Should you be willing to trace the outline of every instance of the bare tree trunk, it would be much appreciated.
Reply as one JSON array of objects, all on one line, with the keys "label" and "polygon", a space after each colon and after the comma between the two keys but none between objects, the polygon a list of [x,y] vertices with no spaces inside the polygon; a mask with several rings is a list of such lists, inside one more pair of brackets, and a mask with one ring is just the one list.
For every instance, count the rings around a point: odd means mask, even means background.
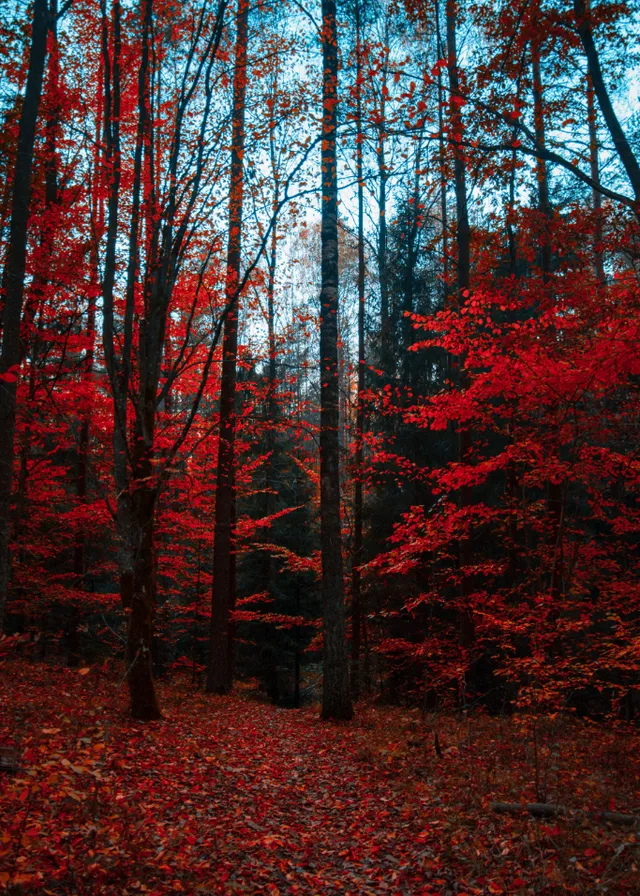
[{"label": "bare tree trunk", "polygon": [[407,256],[403,280],[403,318],[402,322],[403,340],[403,380],[405,385],[409,385],[414,392],[417,385],[417,355],[410,350],[414,340],[414,331],[411,315],[414,309],[415,267],[417,259],[416,245],[419,233],[421,213],[420,206],[420,172],[422,160],[423,133],[422,129],[419,134],[414,165],[414,178],[412,202],[409,207],[409,215],[408,230],[406,240],[406,250]]},{"label": "bare tree trunk", "polygon": [[[141,720],[159,719],[161,714],[153,679],[153,623],[156,605],[156,583],[157,561],[155,541],[155,513],[158,494],[155,472],[155,429],[158,379],[163,345],[162,297],[156,266],[152,264],[147,273],[145,304],[148,308],[147,318],[141,326],[139,356],[139,380],[133,439],[127,450],[130,472],[128,503],[129,544],[131,578],[122,598],[129,601],[125,659],[132,717]],[[133,341],[134,295],[139,259],[140,219],[143,155],[150,161],[153,153],[153,136],[150,129],[150,80],[153,0],[145,0],[143,8],[141,60],[138,76],[138,123],[134,160],[132,207],[129,240],[129,253],[125,303],[124,342],[122,356],[120,392],[125,413],[120,422],[123,441],[127,440],[126,405],[129,392]]]},{"label": "bare tree trunk", "polygon": [[[439,161],[440,189],[441,239],[442,243],[442,273],[443,301],[446,305],[449,295],[449,264],[447,189],[447,167],[445,141],[444,103],[444,88],[441,67],[438,67],[437,84],[438,97]],[[440,27],[440,5],[439,0],[435,0],[437,50],[439,58],[444,56]]]},{"label": "bare tree trunk", "polygon": [[[547,165],[543,158],[537,156],[536,163],[536,173],[538,200],[538,206],[541,218],[541,225],[543,229],[540,246],[540,264],[545,285],[549,282],[552,265],[552,256],[550,226],[552,212],[549,195],[549,187]],[[534,115],[534,127],[536,140],[542,149],[546,149],[546,132],[544,118],[543,91],[540,63],[540,49],[538,41],[534,39],[531,49]]]},{"label": "bare tree trunk", "polygon": [[[114,480],[116,492],[116,514],[119,539],[118,560],[121,599],[125,608],[130,605],[133,578],[130,527],[129,498],[129,486],[127,468],[127,400],[121,367],[129,363],[127,358],[121,366],[116,353],[114,298],[121,176],[120,118],[121,110],[121,81],[120,72],[121,50],[121,9],[119,0],[112,0],[112,53],[110,47],[109,23],[105,3],[102,8],[102,50],[104,105],[105,182],[108,186],[107,213],[103,273],[101,288],[103,303],[102,326],[102,342],[113,402],[113,430]],[[131,353],[130,333],[127,325],[123,349],[124,356]]]},{"label": "bare tree trunk", "polygon": [[354,700],[359,697],[361,682],[360,662],[362,618],[362,602],[361,571],[363,540],[363,445],[364,423],[365,359],[365,304],[364,199],[362,105],[362,88],[363,72],[360,0],[356,0],[355,8],[356,28],[356,157],[358,188],[358,359],[356,423],[354,469],[354,536],[352,560],[351,647],[351,689]]},{"label": "bare tree trunk", "polygon": [[[95,215],[90,252],[90,279],[87,315],[87,326],[86,331],[89,342],[83,364],[83,377],[88,388],[93,376],[95,352],[96,326],[96,300],[100,293],[99,270],[99,239],[103,228],[104,218],[102,195],[99,150],[96,149],[93,179],[93,207]],[[91,410],[87,409],[82,416],[78,450],[76,481],[76,494],[80,503],[86,502],[88,475],[89,446],[91,425]],[[85,554],[86,546],[83,532],[78,532],[74,549],[74,574],[77,587],[83,587],[86,568]],[[100,106],[96,131],[96,147],[100,145],[102,122],[102,106]]]},{"label": "bare tree trunk", "polygon": [[[129,606],[124,608],[128,611],[125,659],[132,717],[146,721],[160,718],[162,714],[157,698],[153,677],[152,647],[153,639],[153,621],[156,604],[157,557],[155,543],[155,513],[157,490],[154,481],[153,455],[148,446],[148,439],[137,425],[136,430],[138,436],[131,461],[133,473],[131,504],[131,529],[133,565]],[[147,406],[146,427],[148,433],[151,416],[155,417],[155,406]]]},{"label": "bare tree trunk", "polygon": [[[273,499],[274,483],[276,472],[275,455],[277,443],[275,425],[278,412],[277,397],[277,367],[275,321],[275,297],[278,237],[277,216],[280,197],[280,182],[278,156],[276,142],[276,125],[275,114],[278,85],[278,73],[279,61],[276,55],[272,87],[272,101],[269,105],[270,118],[269,123],[269,140],[271,171],[273,182],[272,213],[274,217],[267,263],[268,272],[267,289],[268,368],[267,379],[266,424],[266,451],[267,455],[264,467],[265,477],[264,516],[268,517],[273,511],[274,503]],[[272,553],[268,550],[263,552],[265,590],[271,590],[273,563]]]},{"label": "bare tree trunk", "polygon": [[611,102],[605,83],[597,50],[593,38],[590,21],[589,0],[574,0],[574,11],[577,22],[577,29],[580,36],[587,59],[590,78],[605,122],[617,153],[624,167],[634,192],[636,216],[640,219],[640,165],[624,133]]},{"label": "bare tree trunk", "polygon": [[[34,271],[30,289],[25,298],[21,327],[23,333],[20,349],[20,362],[29,354],[29,383],[27,408],[33,409],[37,388],[37,370],[41,351],[46,345],[42,324],[53,262],[56,234],[60,223],[56,213],[58,202],[57,140],[60,121],[59,86],[59,59],[57,41],[57,0],[51,0],[49,8],[49,33],[51,40],[50,50],[46,63],[46,82],[44,90],[54,102],[46,119],[44,164],[45,176],[45,200],[43,221],[41,226],[37,256],[34,262]],[[32,426],[29,418],[22,434],[20,450],[17,495],[15,503],[14,537],[18,543],[22,534],[21,529],[26,517],[27,505],[27,488],[31,448]]]},{"label": "bare tree trunk", "polygon": [[[599,152],[594,90],[591,76],[587,74],[587,102],[589,131],[590,169],[591,178],[595,183],[599,183]],[[592,191],[592,203],[595,219],[594,242],[594,267],[598,284],[602,287],[605,283],[604,258],[602,242],[603,238],[602,195],[595,187]]]},{"label": "bare tree trunk", "polygon": [[[547,165],[544,159],[538,158],[536,164],[538,210],[540,214],[542,229],[540,252],[540,263],[543,286],[548,298],[552,298],[552,250],[551,223],[553,216],[553,210],[551,206]],[[563,560],[561,524],[563,513],[563,483],[550,481],[547,484],[547,503],[550,531],[548,542],[553,553],[550,578],[552,595],[557,601],[560,597],[562,588]],[[540,63],[540,48],[538,42],[533,41],[531,51],[533,95],[534,107],[534,125],[536,140],[543,150],[546,146],[546,133],[543,88]]]},{"label": "bare tree trunk", "polygon": [[338,194],[336,149],[338,86],[338,42],[335,0],[322,0],[323,103],[322,178],[322,222],[321,227],[322,271],[320,342],[321,420],[320,443],[321,503],[321,550],[324,648],[322,718],[347,719],[352,717],[347,648],[345,628],[344,590],[341,531],[339,445],[338,286]]},{"label": "bare tree trunk", "polygon": [[46,0],[34,0],[32,30],[27,81],[20,119],[16,162],[14,172],[9,240],[3,279],[4,303],[2,341],[0,362],[0,632],[4,624],[4,614],[10,574],[9,548],[11,524],[11,493],[15,447],[14,443],[18,368],[21,357],[20,326],[23,306],[27,251],[27,236],[36,127],[43,83],[47,44],[48,13]]},{"label": "bare tree trunk", "polygon": [[[238,341],[238,302],[227,315],[224,325],[217,480],[214,533],[213,580],[209,659],[206,688],[208,693],[227,694],[231,689],[233,673],[230,660],[232,655],[230,623],[230,615],[233,599],[233,524],[235,512],[234,459],[236,419],[235,409],[237,345]],[[230,195],[229,204],[229,237],[227,257],[226,302],[231,302],[238,288],[241,257],[241,236],[244,190],[244,176],[245,104],[247,77],[248,22],[249,8],[248,0],[238,0],[236,19],[237,29],[235,67],[234,73]]]},{"label": "bare tree trunk", "polygon": [[511,163],[509,175],[509,182],[508,203],[506,211],[506,227],[508,244],[509,270],[510,277],[515,277],[517,273],[517,239],[512,220],[515,209],[516,162],[517,160],[516,151],[514,148],[511,155]]},{"label": "bare tree trunk", "polygon": [[[386,87],[387,65],[385,60],[382,73],[383,79],[383,88],[380,101],[380,121],[378,125],[378,135],[377,154],[379,187],[378,192],[379,221],[378,234],[378,273],[380,289],[381,309],[381,330],[380,363],[385,375],[390,378],[392,374],[393,356],[391,344],[391,323],[387,261],[388,235],[387,208],[387,188],[388,176],[386,154],[387,135],[385,130],[386,126]],[[385,44],[388,44],[388,16],[385,11]],[[388,53],[386,45],[382,52]]]},{"label": "bare tree trunk", "polygon": [[[76,465],[76,496],[79,504],[86,504],[87,496],[91,418],[91,410],[85,410],[82,414],[81,418]],[[89,306],[87,314],[87,327],[86,334],[89,341],[84,360],[82,374],[86,384],[90,383],[93,373],[96,316],[95,293],[91,292],[89,299]],[[74,585],[78,589],[85,590],[86,559],[86,541],[83,532],[80,528],[75,537],[73,560]],[[74,603],[70,609],[71,617],[68,624],[67,661],[69,667],[79,663],[78,642],[78,629],[80,618],[78,606]],[[95,272],[97,279],[97,266]]]},{"label": "bare tree trunk", "polygon": [[[447,0],[446,21],[448,68],[450,91],[450,123],[454,165],[454,183],[456,203],[457,285],[458,304],[463,304],[468,295],[470,280],[470,232],[466,186],[466,169],[462,146],[463,135],[462,106],[457,60],[455,0]],[[472,560],[471,540],[465,535],[458,542],[460,586],[460,604],[458,616],[460,646],[465,649],[471,648],[475,641],[475,626],[473,612],[467,601],[471,583],[468,570]],[[457,429],[457,453],[459,462],[466,462],[471,446],[471,435],[468,429]],[[454,360],[454,374],[459,386],[465,386],[461,358]],[[471,503],[471,494],[467,486],[459,489],[459,503],[462,508]]]}]

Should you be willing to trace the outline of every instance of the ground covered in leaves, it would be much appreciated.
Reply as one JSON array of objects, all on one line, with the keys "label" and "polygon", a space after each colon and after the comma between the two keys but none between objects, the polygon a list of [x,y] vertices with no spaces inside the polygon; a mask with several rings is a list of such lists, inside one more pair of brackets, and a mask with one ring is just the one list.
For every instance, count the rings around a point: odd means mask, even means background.
[{"label": "ground covered in leaves", "polygon": [[[640,830],[601,823],[583,814],[560,819],[535,820],[526,815],[498,816],[488,806],[492,799],[529,802],[537,798],[583,810],[640,811],[638,740],[633,731],[610,731],[561,718],[536,720],[530,718],[502,720],[479,717],[431,716],[364,704],[350,725],[320,723],[316,707],[297,711],[274,708],[244,695],[208,699],[183,681],[160,687],[166,718],[147,725],[130,722],[125,714],[125,694],[116,677],[95,669],[74,670],[5,660],[0,666],[0,747],[16,746],[20,757],[17,775],[0,775],[0,885],[15,893],[88,894],[192,893],[197,894],[410,894],[628,894],[640,892]],[[433,748],[436,731],[441,755]]]}]

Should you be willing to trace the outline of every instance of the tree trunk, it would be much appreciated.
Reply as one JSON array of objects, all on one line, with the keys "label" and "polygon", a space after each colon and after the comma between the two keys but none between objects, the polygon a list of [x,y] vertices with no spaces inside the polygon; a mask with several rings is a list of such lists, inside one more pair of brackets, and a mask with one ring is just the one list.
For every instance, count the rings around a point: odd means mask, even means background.
[{"label": "tree trunk", "polygon": [[[454,0],[447,0],[446,15],[447,56],[450,91],[450,122],[454,167],[454,181],[456,204],[457,296],[459,306],[464,303],[469,294],[470,276],[470,232],[466,186],[466,170],[462,144],[463,134],[462,103],[457,62],[456,29],[457,25]],[[475,641],[475,626],[473,612],[468,600],[471,584],[467,570],[472,560],[471,542],[466,534],[458,541],[458,554],[460,585],[460,604],[458,612],[459,644],[464,649],[471,648]],[[471,435],[468,429],[457,429],[457,453],[459,462],[465,463],[471,447]],[[459,387],[464,387],[463,358],[453,360],[453,373]],[[464,507],[471,503],[471,495],[468,487],[462,487],[459,491],[459,506]]]},{"label": "tree trunk", "polygon": [[[89,458],[91,423],[91,410],[88,408],[83,411],[81,417],[76,466],[76,497],[80,505],[85,505],[87,500]],[[92,247],[92,267],[93,281],[90,286],[89,305],[87,313],[87,336],[89,343],[83,363],[82,376],[88,388],[93,375],[96,324],[96,306],[95,302],[98,290],[97,251]],[[74,548],[73,562],[74,584],[77,589],[85,590],[86,556],[86,542],[82,526],[76,534]],[[71,608],[70,631],[67,663],[70,667],[78,664],[77,635],[80,616],[78,607],[75,603]]]},{"label": "tree trunk", "polygon": [[338,300],[338,201],[336,148],[338,85],[338,44],[335,0],[322,0],[323,105],[322,176],[322,221],[321,225],[322,269],[320,336],[321,425],[320,438],[320,473],[321,551],[324,647],[322,718],[349,719],[352,715],[345,623],[340,504],[339,433]]},{"label": "tree trunk", "polygon": [[[440,205],[441,227],[442,257],[442,293],[444,306],[448,303],[449,291],[449,264],[447,189],[447,162],[445,142],[445,131],[444,110],[445,94],[441,67],[438,67],[437,82],[438,106],[438,128],[439,132],[438,149],[438,161],[440,185]],[[438,58],[444,57],[445,53],[442,41],[440,26],[440,5],[439,0],[435,0],[436,34]]]},{"label": "tree trunk", "polygon": [[132,717],[143,721],[158,719],[162,716],[155,690],[152,661],[153,621],[156,603],[156,579],[157,561],[154,536],[156,491],[153,481],[153,461],[141,432],[136,442],[137,447],[132,460],[134,472],[131,505],[131,526],[133,557],[133,571],[131,585],[130,604],[124,608],[128,615],[125,660],[130,699],[130,709]]},{"label": "tree trunk", "polygon": [[[127,503],[123,510],[125,530],[125,553],[130,552],[122,598],[129,601],[125,658],[131,717],[145,721],[161,718],[161,713],[153,679],[153,624],[156,605],[156,582],[157,560],[155,542],[155,512],[157,497],[155,462],[155,429],[158,379],[163,340],[160,306],[163,298],[157,274],[157,264],[148,265],[144,286],[146,313],[139,334],[137,400],[134,431],[126,449],[126,458],[129,462]],[[141,61],[138,73],[138,121],[134,159],[128,266],[125,294],[124,334],[118,393],[120,403],[120,437],[125,447],[128,438],[127,403],[130,388],[133,342],[134,297],[137,271],[139,266],[140,212],[142,186],[143,154],[150,159],[153,152],[153,136],[150,131],[150,75],[153,23],[153,0],[145,0],[142,13]],[[150,249],[151,258],[155,260],[155,253]]]},{"label": "tree trunk", "polygon": [[[598,284],[604,287],[605,281],[603,244],[602,195],[595,187],[592,191],[592,205],[595,219],[594,236],[594,268]],[[597,119],[595,105],[595,98],[591,76],[587,74],[587,99],[589,134],[590,164],[590,173],[593,181],[599,184],[599,152],[597,128]]]},{"label": "tree trunk", "polygon": [[[227,694],[231,689],[233,674],[231,663],[232,654],[230,620],[233,580],[233,523],[235,512],[234,461],[236,415],[235,410],[237,345],[238,341],[238,301],[226,316],[224,324],[217,479],[214,534],[213,579],[209,658],[206,689],[208,693]],[[230,303],[236,295],[239,282],[241,255],[241,237],[244,185],[245,102],[247,78],[248,18],[249,12],[248,0],[238,0],[236,19],[237,32],[233,95],[231,174],[229,209],[229,236],[227,257],[226,304]]]},{"label": "tree trunk", "polygon": [[640,219],[640,165],[623,131],[611,102],[604,80],[597,50],[592,35],[588,0],[574,0],[574,11],[577,22],[577,28],[587,59],[589,73],[595,94],[618,156],[624,167],[634,192],[636,216]]},{"label": "tree trunk", "polygon": [[[86,331],[88,339],[88,345],[84,359],[82,375],[88,390],[92,381],[94,366],[96,327],[96,301],[100,291],[99,277],[98,236],[102,229],[102,205],[101,192],[98,188],[100,176],[97,158],[94,170],[94,208],[99,209],[90,251],[90,263],[91,269],[88,302]],[[89,447],[91,424],[91,408],[86,408],[82,414],[78,450],[76,473],[76,493],[79,503],[85,503],[87,494]],[[77,535],[74,550],[74,574],[77,588],[84,587],[84,578],[86,565],[85,556],[85,540],[84,535],[81,530]],[[99,121],[96,144],[98,144],[100,133],[100,123]]]},{"label": "tree trunk", "polygon": [[[264,467],[265,479],[265,486],[263,516],[268,517],[273,512],[276,469],[275,459],[276,445],[276,435],[275,424],[278,413],[277,394],[277,367],[275,321],[275,296],[278,236],[277,217],[280,194],[280,182],[276,141],[276,125],[275,112],[278,87],[278,71],[279,61],[277,56],[274,62],[274,72],[272,88],[272,101],[269,105],[270,118],[269,123],[269,140],[271,171],[273,183],[272,213],[274,217],[269,252],[267,256],[268,277],[267,286],[268,371],[266,413],[266,459]],[[271,552],[267,550],[263,552],[265,590],[270,591],[272,582],[273,560]],[[265,540],[268,541],[270,536],[265,533]]]},{"label": "tree trunk", "polygon": [[[550,531],[548,542],[552,555],[550,578],[550,590],[556,602],[560,599],[562,589],[563,567],[563,539],[562,535],[563,497],[563,483],[550,481],[547,484],[547,508]],[[553,297],[552,278],[552,246],[551,225],[553,214],[550,197],[547,165],[543,159],[538,158],[536,164],[538,208],[542,227],[540,250],[540,261],[543,287],[548,299]],[[540,61],[540,48],[538,42],[534,41],[531,48],[534,113],[534,127],[536,140],[543,150],[546,146],[546,133],[543,88]]]},{"label": "tree trunk", "polygon": [[354,469],[354,535],[352,561],[351,644],[351,687],[353,698],[357,699],[360,694],[360,666],[362,611],[361,571],[363,539],[363,445],[364,423],[365,359],[365,268],[364,237],[364,195],[363,162],[362,95],[363,70],[360,7],[360,0],[356,0],[355,8],[356,28],[356,120],[356,157],[358,188],[358,358],[356,423]]},{"label": "tree trunk", "polygon": [[34,0],[33,21],[27,81],[20,119],[16,162],[14,172],[9,240],[3,279],[4,301],[2,347],[0,358],[0,492],[0,631],[2,631],[10,571],[9,547],[11,526],[11,490],[15,448],[14,443],[18,368],[21,357],[20,326],[23,306],[27,251],[27,235],[36,126],[43,84],[47,44],[48,13],[46,0]]},{"label": "tree trunk", "polygon": [[[543,158],[537,156],[536,163],[536,173],[538,200],[538,207],[540,214],[540,225],[543,231],[540,240],[540,265],[542,272],[544,285],[548,284],[552,266],[552,255],[550,225],[552,212],[549,195],[549,187],[547,165]],[[543,89],[541,76],[540,59],[540,49],[538,41],[534,39],[531,49],[534,114],[534,130],[537,143],[544,149],[546,148],[546,132],[544,118]]]},{"label": "tree trunk", "polygon": [[[378,197],[379,217],[378,240],[378,272],[380,289],[381,309],[381,330],[380,363],[386,377],[390,379],[392,375],[393,357],[391,338],[391,324],[387,260],[388,233],[387,210],[387,186],[388,176],[386,160],[386,83],[387,67],[385,62],[383,69],[383,89],[381,93],[380,108],[380,122],[378,126],[378,136],[377,155],[379,186]],[[388,17],[385,12],[385,43],[388,44]],[[388,49],[384,47],[383,52],[387,53]]]},{"label": "tree trunk", "polygon": [[[421,220],[420,199],[420,173],[422,161],[423,130],[418,137],[414,167],[414,175],[413,194],[409,209],[408,231],[406,237],[406,251],[407,255],[403,280],[403,317],[402,321],[403,343],[403,381],[414,393],[417,387],[418,361],[416,353],[410,350],[414,340],[414,329],[411,316],[414,311],[415,269],[417,258],[416,245],[419,233]],[[415,454],[413,460],[419,460]]]}]

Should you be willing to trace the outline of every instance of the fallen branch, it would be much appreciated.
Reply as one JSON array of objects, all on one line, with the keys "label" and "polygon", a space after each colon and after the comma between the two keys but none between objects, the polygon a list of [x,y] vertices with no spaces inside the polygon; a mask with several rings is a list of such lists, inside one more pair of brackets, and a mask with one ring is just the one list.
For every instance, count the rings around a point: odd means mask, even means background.
[{"label": "fallen branch", "polygon": [[565,806],[546,803],[532,803],[524,804],[518,803],[490,802],[490,809],[495,812],[505,814],[516,814],[527,813],[535,817],[585,817],[614,824],[632,826],[640,822],[640,816],[610,811],[596,811],[574,810]]}]

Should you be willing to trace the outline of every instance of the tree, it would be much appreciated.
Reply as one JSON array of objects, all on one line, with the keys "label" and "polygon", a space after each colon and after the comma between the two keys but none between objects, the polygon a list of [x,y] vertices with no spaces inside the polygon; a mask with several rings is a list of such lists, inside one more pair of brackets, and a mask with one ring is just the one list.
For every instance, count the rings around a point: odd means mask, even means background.
[{"label": "tree", "polygon": [[354,699],[360,695],[360,672],[361,634],[365,623],[363,618],[361,572],[360,567],[363,560],[363,458],[365,382],[365,315],[366,307],[365,284],[366,271],[365,260],[364,213],[363,124],[362,93],[364,77],[363,66],[362,24],[360,0],[355,1],[356,58],[356,79],[355,88],[356,110],[356,168],[358,207],[358,334],[355,453],[354,458],[354,529],[352,565],[351,660],[351,688]]},{"label": "tree", "polygon": [[13,178],[9,240],[3,276],[4,305],[2,323],[2,346],[0,360],[0,454],[3,459],[0,465],[0,631],[2,630],[10,571],[9,547],[11,530],[11,495],[15,448],[14,443],[17,381],[22,352],[20,329],[24,295],[31,186],[36,130],[45,69],[49,15],[46,0],[34,0],[29,65],[26,89],[20,116],[17,151]]},{"label": "tree", "polygon": [[[460,89],[460,77],[457,52],[457,21],[456,0],[447,0],[446,19],[447,68],[449,79],[449,135],[452,147],[456,212],[456,237],[457,265],[456,297],[458,309],[463,307],[469,295],[471,268],[471,236],[469,223],[466,178],[466,164],[463,147],[463,127],[462,110],[464,99]],[[471,590],[470,569],[472,559],[470,539],[463,533],[459,540],[458,551],[460,602],[458,613],[459,623],[459,642],[463,649],[471,648],[475,639],[473,610],[469,603],[469,595]],[[467,423],[462,421],[456,423],[458,461],[464,463],[468,458],[471,448],[471,434]],[[464,358],[454,355],[452,359],[452,377],[464,387],[467,381],[464,369]],[[463,485],[459,491],[459,503],[461,508],[469,505],[471,500],[469,488]]]},{"label": "tree", "polygon": [[247,81],[247,62],[249,9],[248,0],[238,0],[236,19],[236,48],[233,91],[232,129],[226,291],[226,303],[233,306],[225,319],[222,351],[223,355],[220,399],[219,438],[214,536],[213,581],[210,650],[207,680],[207,692],[223,694],[231,690],[233,678],[233,642],[230,615],[235,603],[235,557],[234,534],[235,508],[234,453],[236,418],[236,370],[238,343],[238,302],[234,302],[240,282],[244,184],[245,104]]},{"label": "tree", "polygon": [[[195,236],[194,225],[207,201],[208,152],[204,152],[213,95],[213,70],[223,30],[226,0],[219,1],[215,16],[210,20],[207,4],[200,6],[177,85],[173,87],[168,153],[163,156],[165,181],[157,182],[156,129],[153,125],[151,77],[161,78],[163,57],[154,52],[154,0],[146,0],[141,12],[135,136],[131,185],[127,270],[121,334],[116,330],[120,323],[114,296],[122,173],[121,126],[122,102],[122,13],[118,0],[114,0],[112,53],[107,18],[103,11],[102,42],[103,51],[106,165],[110,173],[103,283],[103,348],[114,408],[114,478],[117,491],[117,517],[121,541],[119,560],[121,599],[128,617],[125,659],[133,717],[143,719],[159,718],[160,710],[154,686],[152,667],[153,623],[157,594],[156,514],[159,496],[171,472],[173,460],[186,439],[200,403],[225,315],[218,318],[190,409],[172,444],[159,452],[155,437],[160,405],[182,370],[196,305],[187,318],[187,332],[181,348],[167,368],[163,362],[168,353],[168,327],[176,286]],[[200,284],[212,257],[210,250],[200,263]],[[196,99],[203,100],[196,114],[190,114]],[[184,143],[192,143],[185,160]],[[233,303],[227,303],[226,313],[233,311]],[[139,292],[143,298],[142,308],[138,302]],[[195,290],[196,304],[201,291]]]},{"label": "tree", "polygon": [[323,603],[323,718],[348,719],[352,716],[345,624],[343,567],[341,533],[339,441],[338,292],[338,178],[336,148],[338,88],[338,41],[335,0],[322,0],[323,119],[322,124],[322,217],[321,232],[322,254],[322,286],[320,298],[320,361],[321,407],[320,437],[322,597]]}]

